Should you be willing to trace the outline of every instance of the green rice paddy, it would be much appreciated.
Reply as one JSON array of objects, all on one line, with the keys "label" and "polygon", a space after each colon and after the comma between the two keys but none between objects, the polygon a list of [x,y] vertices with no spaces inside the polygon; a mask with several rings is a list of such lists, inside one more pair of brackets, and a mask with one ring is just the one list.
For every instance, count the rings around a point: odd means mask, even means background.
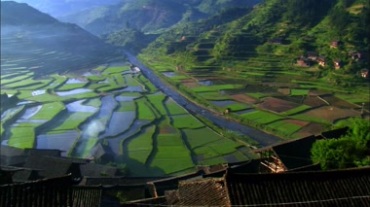
[{"label": "green rice paddy", "polygon": [[[38,80],[33,79],[33,73],[23,72],[19,75],[12,75],[1,76],[2,84],[1,93],[15,94],[20,101],[34,101],[21,107],[13,105],[9,106],[13,111],[5,115],[1,123],[2,131],[1,139],[11,146],[22,148],[36,148],[38,141],[38,135],[42,134],[51,138],[59,137],[72,132],[77,134],[66,155],[84,158],[94,158],[98,146],[104,146],[110,149],[114,154],[115,159],[108,161],[126,165],[129,171],[136,172],[140,176],[161,176],[169,174],[179,174],[196,170],[196,165],[216,164],[227,162],[226,156],[234,156],[239,162],[250,159],[237,151],[242,145],[215,132],[197,118],[188,113],[184,108],[162,93],[141,74],[132,75],[126,63],[122,66],[100,66],[93,71],[100,71],[101,75],[91,75],[84,77],[77,73],[60,75],[54,74]],[[208,93],[216,91],[234,89],[242,86],[237,84],[225,84],[221,86],[216,86],[210,89],[203,87],[198,90]],[[18,123],[20,115],[35,105],[40,105],[39,110],[30,117],[25,116],[24,120]],[[131,87],[143,88],[137,92],[133,92],[122,90]],[[241,109],[241,106],[232,106],[232,108]],[[177,79],[187,78],[178,75]],[[108,103],[106,97],[111,97]],[[120,131],[123,127],[126,131]]]}]

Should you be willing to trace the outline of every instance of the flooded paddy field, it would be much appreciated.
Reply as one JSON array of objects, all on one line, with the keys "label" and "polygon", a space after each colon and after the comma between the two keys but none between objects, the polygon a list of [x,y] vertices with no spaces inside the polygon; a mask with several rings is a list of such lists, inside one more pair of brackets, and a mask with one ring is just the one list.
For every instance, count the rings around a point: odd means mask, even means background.
[{"label": "flooded paddy field", "polygon": [[[58,149],[66,156],[93,159],[102,164],[113,163],[125,165],[132,176],[161,176],[171,174],[179,174],[195,171],[197,165],[207,165],[248,160],[254,158],[252,154],[241,148],[248,148],[243,143],[230,139],[219,134],[165,94],[158,89],[145,77],[141,74],[130,73],[129,64],[124,62],[109,64],[87,70],[65,74],[52,74],[41,77],[35,78],[35,74],[26,68],[21,67],[23,61],[4,64],[7,73],[1,76],[1,93],[16,97],[13,102],[7,103],[7,107],[1,108],[1,144],[19,148]],[[165,73],[169,77],[176,77],[181,80],[180,74]],[[12,73],[13,68],[19,68]]]}]

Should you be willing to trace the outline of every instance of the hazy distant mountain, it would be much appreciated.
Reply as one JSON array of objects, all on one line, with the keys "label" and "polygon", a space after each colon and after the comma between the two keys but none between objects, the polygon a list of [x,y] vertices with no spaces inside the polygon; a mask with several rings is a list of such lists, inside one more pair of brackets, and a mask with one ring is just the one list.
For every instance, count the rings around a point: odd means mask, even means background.
[{"label": "hazy distant mountain", "polygon": [[69,14],[78,12],[83,10],[90,9],[94,7],[108,5],[113,5],[123,0],[14,0],[14,1],[22,3],[26,3],[35,8],[43,12],[50,14],[50,15],[55,17],[64,16]]},{"label": "hazy distant mountain", "polygon": [[75,23],[93,33],[98,35],[105,34],[127,28],[133,28],[142,31],[154,31],[160,29],[167,28],[172,26],[179,22],[196,20],[212,16],[223,10],[234,7],[250,7],[261,1],[259,0],[139,0],[122,0],[119,4],[112,6],[97,7],[92,9],[90,9],[60,18],[64,21]]},{"label": "hazy distant mountain", "polygon": [[104,43],[98,38],[82,29],[78,26],[73,24],[62,23],[48,15],[40,12],[26,4],[7,1],[1,1],[1,54],[2,60],[11,59],[27,59],[30,66],[37,66],[37,72],[48,73],[63,70],[68,70],[87,67],[96,64],[103,63],[106,59],[114,56],[114,48]]}]

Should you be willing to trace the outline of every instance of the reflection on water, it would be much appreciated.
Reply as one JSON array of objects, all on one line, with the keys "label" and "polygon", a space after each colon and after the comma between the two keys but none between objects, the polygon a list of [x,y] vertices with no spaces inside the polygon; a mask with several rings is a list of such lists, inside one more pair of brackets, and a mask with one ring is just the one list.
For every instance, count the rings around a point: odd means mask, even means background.
[{"label": "reflection on water", "polygon": [[41,105],[33,107],[31,107],[26,109],[24,113],[20,118],[20,119],[17,120],[21,122],[23,121],[23,122],[30,119],[33,116],[39,112],[43,106]]},{"label": "reflection on water", "polygon": [[74,84],[83,83],[87,83],[87,80],[86,79],[78,78],[69,78],[65,84]]},{"label": "reflection on water", "polygon": [[90,89],[82,88],[80,89],[76,89],[68,91],[58,92],[55,93],[59,96],[67,96],[79,94],[84,93],[91,92],[92,90]]},{"label": "reflection on water", "polygon": [[241,115],[249,113],[256,111],[256,110],[252,108],[253,109],[248,109],[235,112],[236,114]]},{"label": "reflection on water", "polygon": [[207,86],[210,86],[214,84],[213,81],[209,80],[202,80],[197,82],[201,85]]},{"label": "reflection on water", "polygon": [[36,141],[36,148],[39,149],[54,149],[61,150],[62,152],[62,156],[67,156],[68,151],[70,151],[77,138],[80,136],[80,132],[72,130],[74,131],[67,131],[63,133],[57,134],[46,134],[38,135]]},{"label": "reflection on water", "polygon": [[133,122],[136,117],[136,112],[132,111],[128,112],[115,112],[113,113],[108,126],[105,130],[105,133],[100,136],[99,138],[109,137],[111,136],[115,136],[119,134],[124,132],[129,129]]},{"label": "reflection on water", "polygon": [[98,108],[91,106],[82,105],[82,104],[85,100],[86,99],[82,100],[81,100],[70,103],[66,105],[66,106],[68,110],[68,111],[73,112],[87,112],[94,113],[98,111]]},{"label": "reflection on water", "polygon": [[237,104],[238,102],[230,100],[222,100],[220,101],[213,101],[211,102],[212,104],[217,106],[220,107],[227,107],[228,105]]},{"label": "reflection on water", "polygon": [[170,78],[176,76],[176,73],[174,72],[163,72],[162,74],[165,76]]},{"label": "reflection on water", "polygon": [[116,99],[117,101],[122,102],[128,102],[132,101],[137,98],[139,97],[128,96],[124,96],[120,95],[121,96],[117,96]]}]

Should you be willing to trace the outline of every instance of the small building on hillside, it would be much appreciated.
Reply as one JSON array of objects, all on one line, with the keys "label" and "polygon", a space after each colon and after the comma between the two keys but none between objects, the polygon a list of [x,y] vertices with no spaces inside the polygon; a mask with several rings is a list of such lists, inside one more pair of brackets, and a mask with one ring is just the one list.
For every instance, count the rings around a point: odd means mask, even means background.
[{"label": "small building on hillside", "polygon": [[369,78],[369,69],[362,69],[360,72],[360,74],[362,78],[367,78],[365,79]]},{"label": "small building on hillside", "polygon": [[309,61],[305,58],[303,57],[301,57],[297,59],[296,64],[297,66],[302,67],[309,67],[310,65]]},{"label": "small building on hillside", "polygon": [[338,70],[342,68],[342,64],[341,60],[335,60],[333,61],[334,67],[337,71]]},{"label": "small building on hillside", "polygon": [[361,59],[362,57],[362,53],[358,52],[351,52],[350,55],[351,59],[357,61]]},{"label": "small building on hillside", "polygon": [[343,43],[341,41],[335,40],[337,41],[332,41],[330,44],[330,48],[334,48],[335,49],[340,47]]},{"label": "small building on hillside", "polygon": [[320,66],[325,67],[326,65],[326,58],[322,56],[320,56],[317,58],[317,62]]},{"label": "small building on hillside", "polygon": [[317,53],[313,51],[308,51],[307,54],[307,59],[308,59],[312,61],[317,61],[318,57],[319,57]]}]

